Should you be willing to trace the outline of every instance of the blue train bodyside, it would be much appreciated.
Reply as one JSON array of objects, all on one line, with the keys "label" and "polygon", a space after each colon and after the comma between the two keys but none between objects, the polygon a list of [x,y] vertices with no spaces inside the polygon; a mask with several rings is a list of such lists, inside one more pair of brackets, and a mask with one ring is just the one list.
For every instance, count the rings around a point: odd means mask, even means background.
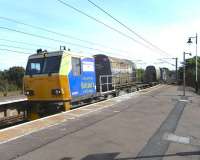
[{"label": "blue train bodyside", "polygon": [[97,95],[96,94],[96,81],[95,68],[95,63],[94,58],[87,58],[83,57],[85,58],[80,58],[80,74],[74,74],[73,71],[73,66],[72,64],[72,69],[69,74],[68,76],[70,85],[70,90],[72,98],[72,100],[74,100],[78,98],[84,97],[84,98]]}]

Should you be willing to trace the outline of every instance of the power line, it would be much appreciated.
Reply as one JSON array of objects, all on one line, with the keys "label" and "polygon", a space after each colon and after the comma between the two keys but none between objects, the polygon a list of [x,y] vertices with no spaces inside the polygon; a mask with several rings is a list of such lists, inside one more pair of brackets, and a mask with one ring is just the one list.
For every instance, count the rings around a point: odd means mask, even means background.
[{"label": "power line", "polygon": [[102,44],[93,42],[86,40],[81,39],[70,35],[61,33],[51,30],[45,28],[30,24],[26,23],[13,19],[5,17],[0,16],[0,19],[5,20],[11,22],[12,22],[26,26],[36,29],[44,31],[50,33],[60,36],[65,37],[76,40],[89,44],[98,46],[106,48],[117,51],[123,52],[127,52],[128,51],[124,51],[120,49],[117,49],[110,47],[107,46]]},{"label": "power line", "polygon": [[[68,42],[60,40],[45,36],[43,36],[35,34],[29,33],[22,31],[14,29],[8,28],[9,27],[4,27],[0,26],[0,29],[2,29],[10,31],[15,32],[26,35],[38,38],[49,40],[56,42],[60,42],[68,44],[79,47],[88,49],[93,50],[100,52],[102,52],[108,54],[117,54],[115,53],[109,52],[99,49],[86,46],[75,43]],[[125,55],[120,55],[123,56]]]},{"label": "power line", "polygon": [[[28,43],[21,41],[16,41],[5,39],[1,39],[0,37],[0,41],[3,41],[15,43],[23,44],[27,45],[32,46],[34,45],[38,47],[38,46],[42,46],[42,45],[30,43]],[[27,50],[25,49],[30,50],[34,50],[32,49],[24,48],[16,46],[8,45],[0,44],[0,46],[4,46],[14,48],[24,49]],[[44,47],[51,48],[53,47],[47,46]]]},{"label": "power line", "polygon": [[0,48],[1,51],[7,51],[16,53],[25,54],[29,54],[30,56],[30,53],[19,51],[13,50],[2,48]]},{"label": "power line", "polygon": [[[30,55],[30,53],[20,51],[8,49],[4,48],[0,48],[0,51],[5,51],[12,52],[20,54],[25,54],[28,55],[26,54]],[[0,46],[1,46],[1,45],[0,44]]]},{"label": "power line", "polygon": [[[21,49],[26,50],[32,50],[33,52],[34,49],[27,48],[15,46],[12,45],[0,44],[0,46],[11,48]],[[24,42],[18,41],[16,41],[4,39],[0,39],[0,40],[4,40],[10,42],[20,43],[21,45],[21,43],[24,44],[30,45],[32,44]],[[3,50],[10,51],[18,53],[26,54],[30,54],[28,53],[27,53],[19,51],[7,49],[3,49]],[[131,60],[136,63],[138,61],[143,61],[141,60]],[[2,50],[1,48],[0,50]]]},{"label": "power line", "polygon": [[[0,46],[4,47],[13,48],[26,50],[30,50],[31,51],[35,49],[25,48],[11,45],[1,44],[0,45]],[[0,49],[0,50],[4,50],[18,53],[27,54],[29,54],[24,52],[14,50],[6,49]],[[131,60],[135,62],[136,62],[136,60]],[[137,61],[141,61],[142,60],[137,60]],[[0,40],[1,40],[1,39],[0,38]],[[11,40],[11,42],[12,42],[12,41]],[[15,42],[16,42],[16,41],[15,40]]]},{"label": "power line", "polygon": [[38,47],[38,46],[42,47],[56,49],[50,46],[43,45],[39,44],[29,43],[22,41],[17,41],[11,40],[0,38],[0,41],[12,42],[13,43],[22,44],[30,46],[34,46]]},{"label": "power line", "polygon": [[[0,46],[4,47],[13,48],[25,50],[29,50],[33,51],[34,49],[27,48],[15,46],[12,45],[0,44]],[[17,41],[7,40],[5,41],[12,42],[19,42]],[[20,51],[16,51],[14,52],[21,53]],[[134,61],[135,63],[135,60],[131,60]],[[22,52],[23,54],[25,53],[23,52]],[[2,40],[1,38],[0,40]],[[4,38],[3,40],[5,40]],[[140,59],[139,61],[141,61]],[[20,43],[21,43],[21,42],[20,41]],[[22,44],[23,44],[23,43],[22,42]],[[29,43],[28,42],[28,44],[29,44]],[[13,51],[13,50],[12,49],[12,51]]]},{"label": "power line", "polygon": [[145,42],[152,46],[154,48],[155,48],[160,51],[166,54],[170,55],[170,54],[161,49],[149,41],[147,40],[142,36],[132,29],[126,25],[116,18],[109,13],[105,9],[101,8],[101,7],[90,0],[87,1],[89,2],[94,6],[107,15],[117,22],[122,26],[127,29],[127,30],[131,32],[135,35],[141,39]]},{"label": "power line", "polygon": [[[21,22],[8,18],[4,17],[0,17],[2,19],[12,21],[16,23],[19,23],[30,27],[34,27],[38,29],[43,30],[47,32],[49,32],[62,36],[60,35],[67,37],[65,36],[69,36],[70,35],[67,35],[53,31],[40,27],[33,25],[28,24]],[[94,50],[102,52],[108,53],[110,53],[102,50],[89,47],[84,46],[79,44],[72,43],[59,40],[59,43],[60,42],[66,43],[80,47]],[[46,38],[44,39],[48,38],[50,41],[51,40],[55,41],[55,39],[51,38],[52,39],[49,39],[49,37],[42,36],[38,35],[37,34],[37,38],[39,36],[39,38],[44,38],[42,39]],[[78,40],[79,40],[91,43],[91,42],[84,40],[78,39],[79,38],[73,37],[75,38]],[[124,33],[112,27],[109,29],[113,28],[116,32],[116,30],[120,32],[125,35]],[[35,34],[28,33],[28,35],[32,36]],[[148,46],[146,46],[147,48],[152,50],[153,49]],[[99,23],[102,22],[97,19],[93,17],[95,19],[99,21]],[[20,30],[21,34],[23,32],[23,34],[26,32],[21,31]],[[129,36],[129,38],[132,38],[132,40],[136,40],[134,39],[133,38]],[[104,23],[107,27],[110,26]],[[58,1],[62,3],[63,1],[61,2],[61,0],[58,0]],[[92,44],[96,44],[98,43],[93,43],[92,41]],[[73,10],[75,8],[74,6]],[[80,10],[79,10],[79,11],[83,12]],[[138,41],[137,41],[137,42],[141,43]],[[57,41],[58,41],[57,39],[56,42]],[[111,54],[113,54],[112,52]],[[5,30],[5,27],[4,28]],[[72,37],[74,36],[71,36]]]},{"label": "power line", "polygon": [[45,31],[51,33],[62,36],[66,37],[80,41],[92,44],[96,44],[95,43],[84,40],[74,37],[73,36],[61,33],[47,29],[45,29],[45,28],[34,25],[28,24],[20,21],[5,17],[0,16],[0,20],[1,19],[12,22],[20,24],[33,28]]},{"label": "power line", "polygon": [[73,6],[61,0],[57,0],[57,1],[70,8],[89,18],[95,21],[100,24],[101,24],[110,29],[127,38],[141,45],[146,48],[153,50],[151,47],[139,41],[128,35],[113,27],[107,24],[102,21],[101,21],[94,17],[89,15],[90,14],[88,14]]},{"label": "power line", "polygon": [[[12,22],[24,25],[30,27],[45,31],[51,33],[61,36],[70,38],[82,41],[90,44],[102,46],[110,49],[122,52],[127,52],[129,51],[124,51],[117,49],[105,46],[105,45],[100,44],[84,40],[82,40],[78,38],[64,34],[60,33],[47,29],[33,25],[18,21],[19,20],[10,19],[12,18],[2,17],[0,15],[0,19],[1,19]],[[18,43],[22,43],[30,45],[31,44],[24,42],[18,42],[9,40],[1,39],[0,40],[1,40],[13,42]],[[44,38],[44,36],[36,35],[39,36],[41,37],[39,38]],[[72,42],[66,42],[72,45],[75,45],[71,43]],[[78,47],[84,47],[82,46],[78,45],[80,46]],[[51,47],[47,46],[49,47],[47,48],[53,48]],[[28,33],[29,35],[31,34],[29,33]],[[38,45],[36,45],[34,46],[38,46]],[[89,49],[88,46],[87,49]],[[100,51],[99,48],[98,51]],[[33,44],[32,44],[31,45],[35,45]],[[39,47],[40,46],[42,45],[39,45]],[[47,38],[46,36],[45,38]],[[108,53],[107,51],[106,53]],[[111,54],[113,54],[112,52]],[[91,50],[91,47],[90,48]]]},{"label": "power line", "polygon": [[166,61],[161,61],[163,62],[158,62],[159,64],[164,63],[174,66],[175,66],[175,65],[171,63]]},{"label": "power line", "polygon": [[0,46],[12,48],[20,49],[25,50],[29,50],[33,51],[34,49],[25,48],[11,45],[0,44]]}]

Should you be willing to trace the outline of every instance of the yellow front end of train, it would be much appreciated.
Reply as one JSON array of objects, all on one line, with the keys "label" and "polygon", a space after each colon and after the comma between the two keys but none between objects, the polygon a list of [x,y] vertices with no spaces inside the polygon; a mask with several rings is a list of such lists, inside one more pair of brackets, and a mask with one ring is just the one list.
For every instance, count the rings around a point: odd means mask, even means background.
[{"label": "yellow front end of train", "polygon": [[47,52],[41,52],[30,56],[27,65],[26,69],[26,73],[24,77],[24,92],[28,99],[29,104],[32,104],[29,108],[29,119],[36,119],[42,116],[39,115],[44,109],[49,110],[49,104],[59,102],[63,103],[64,110],[69,110],[71,107],[70,103],[71,97],[68,76],[68,74],[71,68],[70,69],[71,58],[70,54],[66,51],[49,52],[47,55]]},{"label": "yellow front end of train", "polygon": [[37,101],[39,102],[44,101],[42,102],[49,101],[65,101],[70,100],[69,87],[68,80],[67,76],[60,75],[58,74],[53,74],[55,75],[47,76],[49,75],[40,76],[36,76],[32,77],[26,76],[24,78],[25,89],[25,93],[27,96],[29,101]]}]

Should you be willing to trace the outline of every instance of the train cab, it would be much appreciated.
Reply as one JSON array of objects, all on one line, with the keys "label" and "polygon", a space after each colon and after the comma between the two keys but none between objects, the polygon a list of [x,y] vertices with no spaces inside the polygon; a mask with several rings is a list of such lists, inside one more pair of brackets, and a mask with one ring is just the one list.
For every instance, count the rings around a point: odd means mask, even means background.
[{"label": "train cab", "polygon": [[57,103],[59,104],[63,102],[64,110],[68,110],[72,108],[72,102],[74,102],[91,97],[96,95],[96,80],[94,58],[92,57],[86,57],[79,55],[79,54],[64,50],[60,50],[53,52],[41,51],[36,54],[34,54],[29,57],[24,78],[24,92],[27,97],[29,102],[40,104],[42,104],[45,108],[44,103]]}]

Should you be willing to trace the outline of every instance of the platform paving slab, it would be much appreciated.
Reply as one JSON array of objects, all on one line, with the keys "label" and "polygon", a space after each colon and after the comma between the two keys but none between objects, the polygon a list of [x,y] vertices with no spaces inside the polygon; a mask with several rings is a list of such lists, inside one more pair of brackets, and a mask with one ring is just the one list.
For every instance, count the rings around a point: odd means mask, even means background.
[{"label": "platform paving slab", "polygon": [[[186,104],[186,102],[180,102],[177,100],[181,99],[181,91],[175,86],[161,86],[156,89],[149,89],[137,95],[133,95],[128,98],[125,96],[117,101],[114,105],[106,104],[110,106],[85,115],[86,116],[80,116],[70,120],[27,135],[0,145],[0,159],[10,159],[25,160],[29,159],[34,160],[38,159],[51,160],[84,159],[88,160],[105,159],[137,159],[141,156],[149,156],[153,155],[151,148],[160,144],[161,144],[162,155],[168,153],[172,143],[170,142],[165,142],[162,138],[163,134],[173,128],[172,132],[176,133],[180,123],[182,122],[182,113],[185,114],[185,111],[190,104]],[[193,103],[199,104],[199,101],[196,101],[199,97],[195,95],[197,97],[189,97]],[[166,143],[167,143],[167,147],[163,147]],[[161,151],[156,153],[158,156]],[[151,157],[155,159],[160,157]],[[196,137],[200,137],[197,134]]]},{"label": "platform paving slab", "polygon": [[185,109],[181,118],[178,126],[175,132],[176,135],[190,138],[190,144],[176,143],[170,143],[170,145],[167,152],[166,151],[166,155],[171,154],[176,154],[173,156],[169,157],[165,157],[164,160],[172,160],[170,159],[179,160],[199,160],[200,158],[200,111],[200,96],[197,95],[192,92],[187,92],[187,96],[189,97],[190,101],[189,101],[187,106]]}]

